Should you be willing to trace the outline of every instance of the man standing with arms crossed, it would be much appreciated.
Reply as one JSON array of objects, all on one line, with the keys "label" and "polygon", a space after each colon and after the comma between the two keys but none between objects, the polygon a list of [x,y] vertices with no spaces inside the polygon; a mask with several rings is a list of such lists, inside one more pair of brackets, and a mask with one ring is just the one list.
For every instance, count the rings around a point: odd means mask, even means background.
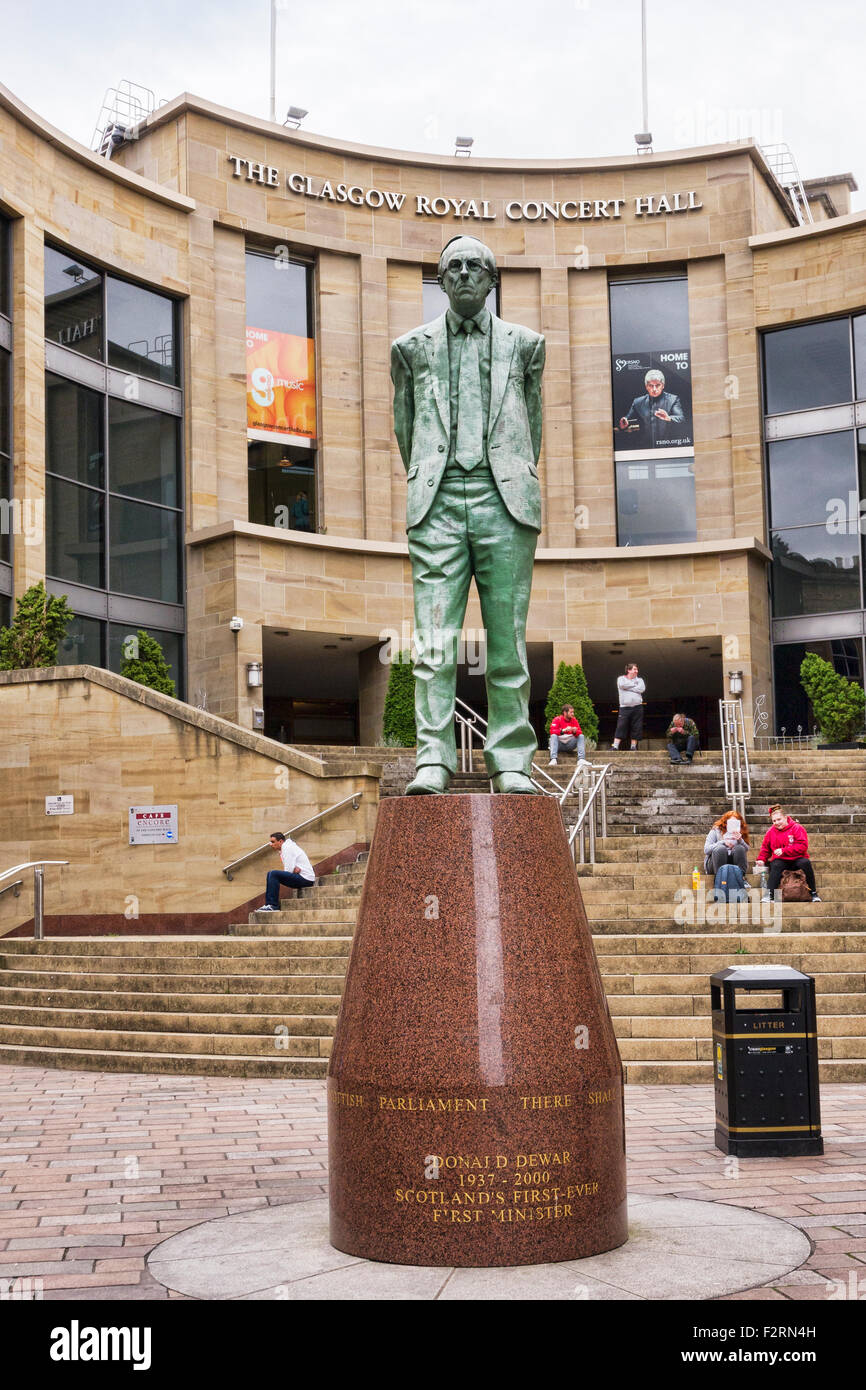
[{"label": "man standing with arms crossed", "polygon": [[622,739],[630,737],[630,748],[635,751],[643,730],[643,695],[645,691],[645,682],[638,676],[638,667],[636,663],[628,663],[625,669],[625,675],[618,678],[619,712],[612,748],[619,749]]},{"label": "man standing with arms crossed", "polygon": [[391,347],[391,374],[394,385],[394,428],[408,480],[407,527],[415,606],[415,703],[417,734],[416,776],[407,789],[407,795],[444,793],[457,764],[454,729],[457,655],[471,577],[475,577],[486,635],[488,718],[485,761],[497,793],[535,793],[529,774],[537,740],[528,718],[529,678],[525,637],[534,555],[541,524],[541,497],[537,466],[541,441],[541,379],[545,356],[544,337],[528,329],[501,321],[486,308],[486,298],[498,279],[494,253],[474,237],[458,236],[446,244],[439,261],[439,279],[451,306],[441,317],[401,337]]}]

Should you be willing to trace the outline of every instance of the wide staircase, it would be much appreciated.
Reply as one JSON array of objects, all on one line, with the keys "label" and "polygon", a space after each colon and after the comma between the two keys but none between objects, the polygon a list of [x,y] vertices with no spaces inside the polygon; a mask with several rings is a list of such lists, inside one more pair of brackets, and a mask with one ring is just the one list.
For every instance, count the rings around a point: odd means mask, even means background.
[{"label": "wide staircase", "polygon": [[[608,795],[608,838],[599,842],[595,864],[578,872],[626,1073],[630,1082],[706,1082],[712,1076],[708,976],[729,964],[787,964],[815,976],[818,994],[820,1075],[824,1081],[866,1080],[866,866],[862,862],[866,816],[866,752],[759,753],[752,775],[753,795],[747,809],[754,859],[769,802],[778,802],[807,825],[823,903],[782,905],[780,922],[757,902],[692,917],[691,880],[709,823],[725,809],[718,753],[674,769],[661,753],[605,754],[615,760]],[[220,937],[6,939],[0,942],[0,1061],[113,1070],[310,1078],[325,1075],[366,866],[361,862],[327,877],[301,898],[284,899],[279,915],[255,913]],[[453,792],[487,792],[489,785],[478,761],[473,771],[453,779]],[[408,768],[386,781],[387,790],[400,793]],[[561,758],[558,773],[564,783],[573,768],[573,758]],[[567,825],[575,820],[576,800],[563,808]]]}]

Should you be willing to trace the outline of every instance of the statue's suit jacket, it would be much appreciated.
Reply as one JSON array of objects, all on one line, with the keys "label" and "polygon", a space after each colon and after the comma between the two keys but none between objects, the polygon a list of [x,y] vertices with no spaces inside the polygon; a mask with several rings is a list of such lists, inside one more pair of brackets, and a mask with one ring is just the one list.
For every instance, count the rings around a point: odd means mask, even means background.
[{"label": "statue's suit jacket", "polygon": [[[537,468],[542,432],[541,379],[545,357],[545,338],[527,328],[504,322],[491,314],[490,404],[487,425],[487,451],[490,467],[505,506],[514,520],[535,530],[541,531],[541,496]],[[450,434],[450,395],[448,329],[445,315],[404,335],[391,345],[391,374],[395,389],[394,428],[408,480],[407,530],[423,520],[434,502],[448,458]]]}]

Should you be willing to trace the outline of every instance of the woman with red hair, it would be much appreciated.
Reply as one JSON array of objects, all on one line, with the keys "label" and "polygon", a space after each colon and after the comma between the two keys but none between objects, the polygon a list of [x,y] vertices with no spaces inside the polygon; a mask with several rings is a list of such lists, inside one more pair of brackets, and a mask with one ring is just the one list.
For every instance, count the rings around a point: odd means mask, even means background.
[{"label": "woman with red hair", "polygon": [[704,851],[705,872],[713,877],[721,866],[731,863],[737,865],[746,875],[749,843],[749,828],[744,818],[736,810],[728,810],[714,822],[705,840]]}]

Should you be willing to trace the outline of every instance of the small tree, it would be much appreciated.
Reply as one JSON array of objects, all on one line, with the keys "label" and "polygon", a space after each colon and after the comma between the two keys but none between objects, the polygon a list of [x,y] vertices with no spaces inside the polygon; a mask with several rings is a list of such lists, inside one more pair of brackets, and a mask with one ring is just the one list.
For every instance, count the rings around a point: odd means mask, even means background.
[{"label": "small tree", "polygon": [[826,742],[848,741],[863,728],[866,694],[861,686],[836,672],[832,664],[813,653],[807,653],[802,662],[800,670],[801,684],[812,706],[822,736]]},{"label": "small tree", "polygon": [[386,746],[414,747],[417,740],[415,717],[415,682],[409,652],[401,652],[391,663],[383,715],[383,742]]},{"label": "small tree", "polygon": [[176,696],[176,688],[159,642],[145,630],[139,629],[135,637],[129,636],[123,640],[124,659],[121,665],[120,675],[142,685],[171,696]]},{"label": "small tree", "polygon": [[597,743],[599,730],[598,718],[591,700],[584,672],[580,664],[570,665],[562,661],[558,667],[554,681],[549,693],[545,709],[545,729],[548,734],[553,718],[560,714],[564,705],[569,704],[573,705],[577,719],[585,736]]},{"label": "small tree", "polygon": [[42,580],[28,589],[18,600],[15,614],[10,628],[0,628],[0,670],[11,670],[53,666],[57,663],[58,646],[75,615],[68,605],[66,596],[49,595]]}]

